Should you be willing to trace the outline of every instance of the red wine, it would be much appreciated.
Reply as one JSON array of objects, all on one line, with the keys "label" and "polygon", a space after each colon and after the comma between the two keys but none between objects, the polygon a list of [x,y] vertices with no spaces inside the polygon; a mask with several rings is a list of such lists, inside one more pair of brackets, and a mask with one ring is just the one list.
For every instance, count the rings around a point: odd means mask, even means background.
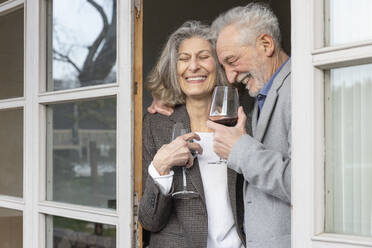
[{"label": "red wine", "polygon": [[216,123],[221,124],[227,126],[235,126],[237,122],[238,117],[232,117],[216,116],[210,116],[209,119],[210,120]]}]

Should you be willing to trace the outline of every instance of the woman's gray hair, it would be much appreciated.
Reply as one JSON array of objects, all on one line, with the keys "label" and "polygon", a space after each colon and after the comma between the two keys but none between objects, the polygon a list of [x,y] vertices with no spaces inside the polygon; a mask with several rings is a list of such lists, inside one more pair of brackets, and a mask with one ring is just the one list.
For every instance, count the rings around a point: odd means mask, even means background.
[{"label": "woman's gray hair", "polygon": [[251,45],[255,44],[256,39],[259,35],[264,34],[270,35],[273,39],[277,48],[281,48],[281,36],[278,19],[268,5],[263,3],[250,3],[245,6],[241,6],[233,8],[222,14],[216,18],[211,27],[213,35],[216,39],[223,28],[230,25],[236,25],[240,31],[243,44],[247,44]]},{"label": "woman's gray hair", "polygon": [[211,34],[210,26],[205,25],[198,21],[187,21],[173,33],[170,36],[162,51],[161,55],[152,71],[151,72],[148,77],[147,89],[149,90],[154,98],[162,100],[167,105],[172,106],[185,103],[185,96],[180,87],[178,80],[177,70],[178,50],[182,42],[182,41],[195,37],[199,37],[209,42],[210,42],[212,51],[216,64],[216,85],[228,85],[227,80],[224,72],[221,66],[219,65],[213,42],[215,42]]}]

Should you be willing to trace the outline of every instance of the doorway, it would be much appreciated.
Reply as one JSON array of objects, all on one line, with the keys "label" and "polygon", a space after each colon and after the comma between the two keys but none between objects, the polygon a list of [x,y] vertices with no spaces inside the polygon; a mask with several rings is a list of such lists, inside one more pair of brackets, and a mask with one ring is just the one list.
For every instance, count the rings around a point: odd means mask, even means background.
[{"label": "doorway", "polygon": [[[164,0],[160,1],[144,0],[141,4],[140,22],[141,30],[136,34],[143,34],[140,39],[135,41],[135,46],[143,48],[139,52],[135,54],[135,61],[138,56],[142,56],[142,61],[141,66],[136,68],[140,73],[138,85],[141,88],[137,91],[142,97],[140,101],[142,104],[142,113],[135,111],[135,115],[137,115],[135,126],[142,126],[142,115],[146,113],[148,108],[152,102],[152,98],[150,94],[146,89],[146,78],[155,64],[168,37],[174,31],[187,20],[199,20],[206,24],[211,24],[214,19],[220,14],[235,6],[243,6],[252,1],[236,0],[215,1],[213,0],[192,0],[184,1]],[[291,29],[290,0],[277,1],[271,0],[262,0],[259,2],[264,2],[270,5],[279,20],[282,37],[282,46],[286,53],[290,56],[291,44]],[[141,157],[137,156],[135,164],[135,178],[137,194],[141,196],[142,186],[141,176],[142,168]],[[140,239],[141,247],[146,247],[149,237],[147,233],[139,229],[137,238]],[[241,98],[245,106],[249,106],[244,111],[248,111],[253,102],[246,92]],[[141,143],[142,136],[139,127],[135,135],[135,145],[137,149],[138,156],[139,143]],[[143,166],[149,166],[144,164]]]}]

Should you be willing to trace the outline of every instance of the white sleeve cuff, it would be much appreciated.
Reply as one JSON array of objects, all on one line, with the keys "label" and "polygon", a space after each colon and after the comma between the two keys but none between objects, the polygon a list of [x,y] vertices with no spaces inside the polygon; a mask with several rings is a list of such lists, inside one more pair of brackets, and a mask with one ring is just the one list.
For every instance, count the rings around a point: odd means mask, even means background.
[{"label": "white sleeve cuff", "polygon": [[161,176],[154,166],[152,162],[151,163],[148,168],[148,172],[150,176],[154,179],[155,183],[159,186],[160,190],[163,195],[167,195],[170,191],[171,190],[174,172],[171,170],[169,174]]}]

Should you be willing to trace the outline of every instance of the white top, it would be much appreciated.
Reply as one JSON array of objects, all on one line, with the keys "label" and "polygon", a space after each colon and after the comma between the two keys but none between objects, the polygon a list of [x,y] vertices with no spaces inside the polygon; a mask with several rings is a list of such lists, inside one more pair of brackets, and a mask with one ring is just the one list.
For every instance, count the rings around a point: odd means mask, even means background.
[{"label": "white top", "polygon": [[[199,165],[204,191],[208,216],[208,233],[207,248],[239,248],[244,247],[239,238],[236,228],[231,207],[228,190],[227,179],[227,166],[223,164],[208,164],[208,162],[215,162],[219,160],[219,157],[213,152],[213,133],[197,133],[201,139],[200,141],[193,141],[200,144],[203,149],[203,154],[198,156]],[[172,186],[173,170],[169,175],[161,176],[159,174],[151,163],[149,167],[149,174],[153,177],[154,181],[158,184],[160,189],[163,194],[168,194]]]}]

